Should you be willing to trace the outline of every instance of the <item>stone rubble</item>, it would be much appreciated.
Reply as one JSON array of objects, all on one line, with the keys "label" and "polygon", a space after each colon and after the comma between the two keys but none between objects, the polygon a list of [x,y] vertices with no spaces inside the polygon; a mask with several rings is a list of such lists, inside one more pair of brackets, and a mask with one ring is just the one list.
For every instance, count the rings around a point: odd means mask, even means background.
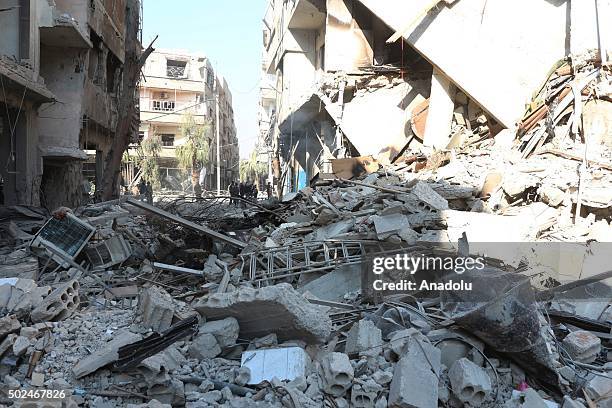
[{"label": "stone rubble", "polygon": [[[451,151],[408,150],[396,161],[356,175],[351,179],[321,177],[300,191],[245,207],[179,197],[159,198],[155,205],[173,217],[164,217],[122,199],[74,209],[74,216],[96,230],[81,252],[69,260],[54,258],[43,248],[30,248],[23,237],[36,237],[43,225],[41,219],[11,221],[10,227],[0,229],[0,388],[68,389],[74,406],[113,407],[404,407],[608,407],[612,400],[610,276],[583,281],[607,270],[611,237],[611,167],[593,164],[578,183],[576,176],[585,147],[552,132],[544,144],[549,153],[525,154],[526,142],[508,149],[496,140],[473,137]],[[452,300],[439,289],[370,292],[367,256],[407,253],[457,256],[476,253],[479,243],[505,243],[499,254],[487,251],[486,265],[491,292],[495,282],[527,282],[517,286],[506,285],[500,297]],[[129,256],[100,270],[86,253],[115,237],[129,244]],[[589,145],[601,164],[611,158],[609,150]],[[556,252],[542,245],[572,244],[576,257],[561,249]],[[531,249],[522,253],[511,251],[512,243],[526,243]],[[194,322],[192,333],[178,330],[183,322]],[[590,267],[604,258],[604,269],[593,272]],[[537,136],[530,126],[520,138]],[[407,279],[422,279],[418,267]],[[582,214],[574,215],[580,199]],[[0,405],[10,402],[0,395]]]}]

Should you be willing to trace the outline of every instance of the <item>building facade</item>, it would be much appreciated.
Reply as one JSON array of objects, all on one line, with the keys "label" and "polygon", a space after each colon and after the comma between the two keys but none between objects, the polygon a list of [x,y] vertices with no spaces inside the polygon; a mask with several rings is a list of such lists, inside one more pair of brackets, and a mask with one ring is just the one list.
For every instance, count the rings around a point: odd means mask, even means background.
[{"label": "building facade", "polygon": [[[322,174],[329,174],[335,159],[358,156],[371,157],[380,162],[392,162],[406,149],[446,149],[456,126],[486,125],[492,138],[503,129],[514,130],[532,96],[554,65],[563,58],[601,47],[601,39],[610,37],[609,28],[601,23],[605,4],[575,0],[535,3],[529,0],[506,1],[462,0],[432,2],[428,0],[271,0],[263,20],[263,43],[259,152],[272,152],[274,181],[279,191],[295,191]],[[524,15],[525,8],[530,8],[529,16]]]},{"label": "building facade", "polygon": [[51,209],[62,205],[75,207],[85,198],[84,164],[88,158],[86,151],[92,152],[94,158],[91,170],[93,183],[101,181],[104,168],[104,159],[110,148],[118,118],[117,103],[125,54],[126,16],[127,7],[141,8],[138,0],[6,0],[1,3],[4,9],[0,16],[0,77],[3,83],[0,120],[0,172],[2,180],[3,200],[5,204],[41,205]]},{"label": "building facade", "polygon": [[[221,189],[225,188],[237,174],[238,150],[236,131],[234,120],[231,93],[226,81],[215,73],[207,56],[176,50],[156,50],[148,59],[144,70],[145,80],[140,83],[140,136],[144,139],[156,136],[161,142],[162,148],[158,162],[161,173],[162,186],[174,190],[180,190],[188,177],[186,170],[179,167],[175,149],[186,141],[180,129],[187,115],[192,115],[196,123],[209,126],[209,163],[206,169],[205,189],[210,190],[216,189],[217,159],[216,153],[217,141],[217,128],[219,132]],[[219,112],[217,123],[217,108]]]}]

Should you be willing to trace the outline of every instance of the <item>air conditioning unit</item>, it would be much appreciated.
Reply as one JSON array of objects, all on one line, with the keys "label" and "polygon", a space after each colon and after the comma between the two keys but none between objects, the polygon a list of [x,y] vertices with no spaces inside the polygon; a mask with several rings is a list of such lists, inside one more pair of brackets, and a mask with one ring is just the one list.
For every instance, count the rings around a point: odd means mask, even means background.
[{"label": "air conditioning unit", "polygon": [[168,93],[166,92],[161,92],[160,95],[160,99],[168,99]]}]

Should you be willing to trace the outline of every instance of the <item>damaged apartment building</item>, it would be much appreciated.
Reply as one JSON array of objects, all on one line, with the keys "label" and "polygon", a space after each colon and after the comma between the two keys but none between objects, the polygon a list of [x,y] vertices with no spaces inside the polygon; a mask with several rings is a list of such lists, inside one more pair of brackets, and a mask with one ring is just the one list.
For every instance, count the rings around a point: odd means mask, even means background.
[{"label": "damaged apartment building", "polygon": [[416,149],[442,150],[457,144],[455,128],[460,126],[484,137],[515,133],[533,95],[563,58],[593,50],[602,50],[600,60],[607,61],[606,45],[612,38],[610,28],[601,23],[610,20],[612,10],[608,1],[534,0],[507,1],[501,0],[417,0],[408,2],[400,0],[276,0],[270,2],[264,20],[263,84],[261,90],[259,145],[274,153],[271,159],[276,185],[283,191],[297,191],[317,177],[332,173],[330,160],[361,156],[382,164],[392,162],[404,151]]},{"label": "damaged apartment building", "polygon": [[[176,148],[184,143],[186,139],[181,129],[187,114],[192,114],[195,122],[201,124],[210,123],[209,157],[205,185],[206,190],[217,189],[217,140],[219,140],[220,176],[221,188],[226,189],[229,184],[238,177],[238,165],[239,159],[237,137],[232,101],[232,95],[226,80],[215,72],[210,61],[206,56],[185,51],[157,50],[151,54],[146,63],[144,70],[145,79],[140,83],[140,138],[158,137],[162,145],[158,160],[163,187],[175,190],[182,190],[180,183],[188,178],[183,176],[184,170],[179,167],[176,156]],[[139,178],[136,172],[135,179]]]},{"label": "damaged apartment building", "polygon": [[117,121],[117,99],[125,54],[125,20],[127,3],[140,4],[126,0],[1,0],[0,4],[0,78],[2,82],[0,102],[0,170],[4,205],[23,204],[55,208],[61,205],[74,206],[79,204],[86,192],[83,181],[83,164],[88,158],[86,151],[95,153],[94,179],[101,182],[105,156],[110,148]]}]

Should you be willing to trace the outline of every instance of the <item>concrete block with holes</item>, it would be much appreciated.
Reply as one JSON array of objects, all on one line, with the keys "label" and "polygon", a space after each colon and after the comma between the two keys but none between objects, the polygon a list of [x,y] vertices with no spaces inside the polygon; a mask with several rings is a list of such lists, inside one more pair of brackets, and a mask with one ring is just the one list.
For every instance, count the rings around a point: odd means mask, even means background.
[{"label": "concrete block with holes", "polygon": [[392,381],[390,387],[388,403],[390,407],[423,408],[438,408],[438,394],[439,374],[441,370],[441,351],[425,340],[413,336],[408,339],[406,352],[395,366]]},{"label": "concrete block with holes", "polygon": [[491,380],[486,371],[466,358],[462,358],[455,362],[449,371],[449,377],[454,395],[461,401],[475,407],[481,405],[492,390]]},{"label": "concrete block with holes", "polygon": [[329,394],[335,397],[340,397],[345,394],[347,390],[351,387],[354,376],[354,371],[347,354],[336,352],[332,352],[325,356],[321,361],[321,372],[324,385],[324,391]]},{"label": "concrete block with holes", "polygon": [[42,301],[39,305],[32,310],[31,315],[31,319],[33,323],[48,321],[59,321],[65,319],[71,315],[74,311],[78,309],[80,303],[79,294],[79,286],[78,280],[74,279],[65,283],[53,291],[47,296]]}]

